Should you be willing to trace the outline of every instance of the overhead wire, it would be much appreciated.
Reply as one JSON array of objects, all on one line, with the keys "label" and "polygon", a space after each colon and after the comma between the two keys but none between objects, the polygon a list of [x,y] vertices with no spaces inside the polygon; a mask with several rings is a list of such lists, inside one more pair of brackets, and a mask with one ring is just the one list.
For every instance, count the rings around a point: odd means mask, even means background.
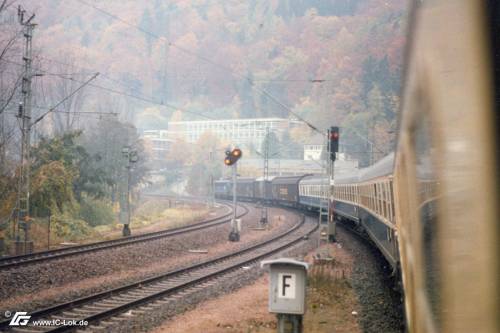
[{"label": "overhead wire", "polygon": [[[183,112],[203,117],[207,119],[214,120],[214,118],[205,114],[185,109],[168,103],[160,102],[148,98],[135,95],[125,92],[116,90],[111,88],[104,87],[96,84],[89,83],[88,85],[95,88],[105,91],[120,95],[127,97],[133,98],[151,104],[162,106]],[[73,78],[67,78],[70,80],[81,83],[81,81]]]},{"label": "overhead wire", "polygon": [[[198,112],[185,109],[172,104],[161,101],[160,102],[153,99],[144,95],[136,89],[120,81],[113,78],[104,72],[103,76],[109,80],[116,83],[137,93],[138,94],[132,94],[127,92],[119,91],[115,89],[101,86],[96,84],[89,84],[89,86],[109,92],[131,98],[139,100],[147,103],[155,105],[162,106],[178,111],[191,114],[208,119],[214,120],[214,118],[203,113]],[[42,56],[41,58],[64,65],[77,67],[83,69],[90,70],[90,68],[81,66],[68,64],[60,61],[48,58],[49,57]],[[76,79],[63,77],[63,78],[82,83],[82,82]],[[53,75],[60,76],[55,74]]]},{"label": "overhead wire", "polygon": [[84,87],[87,85],[99,75],[99,73],[95,73],[91,78],[82,83],[79,87],[74,90],[64,98],[51,108],[36,119],[30,126],[34,126],[35,125],[39,122],[48,114],[52,112],[60,105],[68,99],[74,95]]},{"label": "overhead wire", "polygon": [[[131,98],[155,105],[162,106],[178,111],[191,114],[211,120],[215,120],[216,119],[203,113],[189,110],[168,103],[162,102],[164,101],[159,102],[151,98],[130,93],[121,91],[111,88],[106,87],[92,83],[89,83],[88,86],[105,91],[116,94]],[[72,77],[67,77],[67,74],[52,73],[39,67],[33,70],[43,73],[43,75],[51,75],[55,76],[72,81],[80,83],[85,83],[81,80],[79,80]],[[16,65],[23,66],[23,64],[8,60],[2,60]],[[107,78],[113,81],[120,82],[113,79]],[[77,67],[82,68],[84,67],[74,66]],[[48,58],[42,57],[46,59]],[[82,75],[85,73],[81,73]],[[62,62],[59,63],[63,64]]]}]

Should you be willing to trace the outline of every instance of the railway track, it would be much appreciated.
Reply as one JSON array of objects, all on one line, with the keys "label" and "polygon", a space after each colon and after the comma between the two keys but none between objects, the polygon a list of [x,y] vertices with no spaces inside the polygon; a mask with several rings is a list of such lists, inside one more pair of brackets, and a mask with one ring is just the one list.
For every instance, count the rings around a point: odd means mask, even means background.
[{"label": "railway track", "polygon": [[[240,269],[256,264],[259,260],[279,252],[303,240],[305,236],[311,234],[317,228],[317,224],[306,223],[303,215],[296,225],[287,231],[261,242],[249,245],[233,253],[224,255],[158,276],[114,289],[75,300],[31,313],[31,323],[27,326],[11,329],[18,332],[63,332],[75,330],[79,327],[69,326],[56,326],[44,327],[31,325],[33,320],[61,321],[82,320],[86,321],[90,324],[85,330],[107,332],[111,326],[116,325],[117,321],[130,320],[131,316],[140,315],[151,310],[150,305],[160,302],[173,302],[188,290],[195,288],[204,288],[204,285],[219,278],[223,278]],[[0,330],[9,331],[9,320],[0,322]]]},{"label": "railway track", "polygon": [[[154,232],[123,238],[97,242],[58,249],[46,251],[36,252],[31,254],[6,257],[0,259],[0,270],[14,268],[14,267],[56,259],[87,253],[139,243],[177,235],[189,232],[208,228],[229,222],[233,213],[232,209],[227,206],[230,210],[224,215],[185,226]],[[247,214],[249,210],[246,206],[240,205],[244,212],[238,214],[238,218]]]}]

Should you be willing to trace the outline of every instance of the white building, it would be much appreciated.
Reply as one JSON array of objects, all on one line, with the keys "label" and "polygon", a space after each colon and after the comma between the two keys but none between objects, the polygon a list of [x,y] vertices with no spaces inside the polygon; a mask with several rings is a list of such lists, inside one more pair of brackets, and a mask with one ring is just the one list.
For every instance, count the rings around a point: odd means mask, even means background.
[{"label": "white building", "polygon": [[254,119],[209,120],[197,121],[181,121],[168,123],[168,130],[170,138],[179,138],[191,143],[197,142],[203,133],[209,132],[218,137],[221,141],[230,143],[238,146],[251,145],[257,148],[260,148],[266,134],[266,127],[269,131],[279,135],[280,131],[288,131],[294,127],[303,126],[303,123],[299,121],[280,118],[256,118]]},{"label": "white building", "polygon": [[304,144],[304,160],[313,160],[317,161],[321,159],[321,156],[324,146],[323,144]]},{"label": "white building", "polygon": [[309,138],[303,146],[304,155],[303,159],[307,161],[307,160],[311,160],[318,161],[322,159],[323,148],[326,154],[325,142],[326,144],[326,135],[317,134]]},{"label": "white building", "polygon": [[[270,176],[294,175],[311,174],[323,174],[325,171],[324,163],[322,161],[308,160],[276,159],[269,159],[269,169],[268,171]],[[353,160],[337,159],[335,162],[335,172],[336,176],[355,171],[358,167],[358,160]],[[262,159],[253,159],[243,158],[238,163],[239,167],[242,171],[246,169],[257,170],[259,174],[263,168],[263,163]],[[230,170],[228,167],[226,170],[228,177],[230,174]]]},{"label": "white building", "polygon": [[154,159],[161,159],[159,160],[165,159],[168,152],[173,141],[173,140],[168,137],[168,131],[164,130],[147,130],[143,132],[142,137],[146,143],[150,145],[152,153]]}]

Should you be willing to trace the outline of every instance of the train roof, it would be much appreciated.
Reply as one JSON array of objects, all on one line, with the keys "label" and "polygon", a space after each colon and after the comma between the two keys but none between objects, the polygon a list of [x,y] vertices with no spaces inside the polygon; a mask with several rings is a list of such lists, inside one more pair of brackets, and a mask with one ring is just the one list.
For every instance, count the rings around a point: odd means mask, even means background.
[{"label": "train roof", "polygon": [[322,185],[329,184],[329,177],[325,175],[309,175],[300,180],[300,184],[315,185]]},{"label": "train roof", "polygon": [[359,181],[359,175],[360,171],[357,169],[354,170],[343,174],[338,176],[335,176],[335,184],[349,184],[358,183]]},{"label": "train roof", "polygon": [[390,154],[386,156],[371,166],[360,170],[359,173],[359,181],[362,182],[370,180],[375,178],[389,175],[393,174],[394,160],[394,153],[390,153]]},{"label": "train roof", "polygon": [[237,183],[251,183],[255,182],[255,178],[251,177],[238,177],[237,179]]},{"label": "train roof", "polygon": [[298,184],[299,181],[306,176],[310,175],[308,174],[304,175],[298,176],[279,176],[274,178],[272,182],[274,184]]},{"label": "train roof", "polygon": [[[237,183],[253,183],[255,180],[255,178],[249,177],[238,177],[237,179]],[[214,183],[220,184],[223,183],[232,183],[232,179],[218,179],[220,180],[216,180]]]},{"label": "train roof", "polygon": [[[275,177],[276,179],[276,176],[268,176],[267,181],[271,182],[271,180],[272,182]],[[264,181],[264,177],[259,177],[255,179],[258,182],[260,182]]]}]

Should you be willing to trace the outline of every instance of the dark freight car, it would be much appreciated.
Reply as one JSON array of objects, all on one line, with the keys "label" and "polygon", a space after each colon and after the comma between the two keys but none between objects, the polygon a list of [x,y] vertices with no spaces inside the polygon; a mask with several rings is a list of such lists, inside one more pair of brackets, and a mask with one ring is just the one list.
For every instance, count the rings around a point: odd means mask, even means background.
[{"label": "dark freight car", "polygon": [[272,184],[272,194],[274,202],[282,205],[294,207],[298,206],[299,194],[299,188],[298,188],[300,180],[308,175],[303,175],[301,176],[295,176],[277,177],[273,179]]},{"label": "dark freight car", "polygon": [[230,195],[232,198],[232,185],[230,181],[228,180],[218,180],[214,182],[214,193],[216,198],[223,199],[229,199]]},{"label": "dark freight car", "polygon": [[253,201],[255,196],[254,190],[255,184],[255,179],[253,178],[238,178],[237,181],[237,186],[236,191],[238,199],[238,200],[245,201]]},{"label": "dark freight car", "polygon": [[275,177],[268,177],[268,181],[264,181],[263,177],[257,179],[256,178],[254,191],[255,195],[255,199],[261,202],[271,202],[272,198],[272,181]]}]

